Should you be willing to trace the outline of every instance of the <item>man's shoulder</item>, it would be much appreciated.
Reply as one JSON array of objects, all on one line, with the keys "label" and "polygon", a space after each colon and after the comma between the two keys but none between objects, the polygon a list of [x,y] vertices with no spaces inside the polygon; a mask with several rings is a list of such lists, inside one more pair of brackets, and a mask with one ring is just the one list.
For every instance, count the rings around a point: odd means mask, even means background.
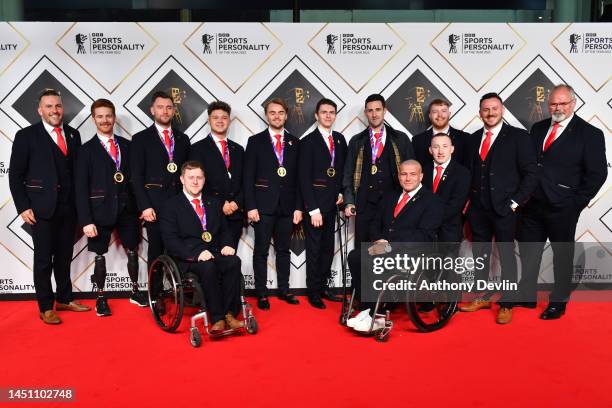
[{"label": "man's shoulder", "polygon": [[153,125],[151,126],[146,128],[138,132],[132,136],[132,141],[137,142],[148,138],[153,136],[157,134],[157,132]]}]

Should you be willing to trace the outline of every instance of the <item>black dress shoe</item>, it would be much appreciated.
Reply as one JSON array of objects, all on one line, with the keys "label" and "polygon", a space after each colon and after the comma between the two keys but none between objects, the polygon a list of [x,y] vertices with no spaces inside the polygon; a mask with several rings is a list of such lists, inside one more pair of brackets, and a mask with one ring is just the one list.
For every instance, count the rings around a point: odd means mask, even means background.
[{"label": "black dress shoe", "polygon": [[521,307],[525,308],[534,309],[536,308],[537,304],[536,302],[517,302],[513,303],[514,308],[515,307]]},{"label": "black dress shoe", "polygon": [[261,310],[269,310],[270,308],[270,304],[268,298],[265,296],[260,296],[262,297],[258,297],[257,303],[257,307]]},{"label": "black dress shoe", "polygon": [[550,320],[559,319],[565,312],[565,306],[563,305],[553,305],[549,304],[548,306],[540,316],[540,319],[545,320]]},{"label": "black dress shoe", "polygon": [[325,299],[332,302],[342,302],[342,298],[339,296],[334,295],[329,289],[327,289],[322,291],[320,297],[323,299]]},{"label": "black dress shoe", "polygon": [[312,306],[319,309],[325,309],[326,307],[321,298],[322,297],[316,296],[308,296],[308,300],[311,305]]},{"label": "black dress shoe", "polygon": [[279,293],[278,298],[287,302],[288,304],[295,305],[299,304],[299,300],[292,294],[288,293]]}]

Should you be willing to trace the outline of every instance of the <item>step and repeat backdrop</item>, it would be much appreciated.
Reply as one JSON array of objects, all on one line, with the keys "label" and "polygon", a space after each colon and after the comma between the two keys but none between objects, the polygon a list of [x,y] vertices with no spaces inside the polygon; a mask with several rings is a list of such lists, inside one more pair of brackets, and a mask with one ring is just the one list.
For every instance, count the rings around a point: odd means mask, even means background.
[{"label": "step and repeat backdrop", "polygon": [[[381,93],[388,99],[387,123],[411,136],[428,128],[427,106],[432,99],[442,97],[451,102],[451,126],[471,132],[483,126],[477,114],[480,95],[494,90],[503,97],[506,109],[505,121],[527,130],[535,122],[547,117],[547,99],[553,85],[567,82],[577,90],[577,114],[603,131],[611,158],[612,96],[611,74],[612,60],[612,24],[476,24],[454,23],[403,24],[171,23],[93,23],[1,22],[0,33],[0,297],[15,294],[33,294],[32,266],[33,250],[31,231],[17,214],[8,187],[8,165],[15,132],[38,121],[36,98],[42,88],[58,88],[63,96],[66,122],[80,130],[84,142],[96,134],[89,112],[91,102],[100,97],[111,99],[117,107],[116,133],[129,138],[152,123],[148,110],[150,94],[159,89],[171,94],[178,108],[174,124],[190,136],[193,143],[209,135],[206,108],[211,101],[222,100],[232,104],[230,138],[245,146],[249,136],[266,128],[262,104],[273,96],[284,98],[290,107],[287,128],[299,137],[314,129],[314,106],[321,97],[331,98],[339,104],[335,128],[349,139],[365,127],[363,107],[367,94]],[[608,259],[612,251],[612,201],[609,180],[582,214],[577,231],[576,240],[601,244],[601,259]],[[94,258],[86,249],[86,240],[82,233],[75,234],[71,277],[75,291],[90,292]],[[125,251],[114,240],[107,256],[109,290],[129,290]],[[303,234],[298,228],[292,237],[291,286],[305,288],[305,250]],[[253,230],[245,229],[238,251],[248,287],[253,287],[252,266]],[[589,267],[584,279],[611,281],[612,273],[602,265]],[[546,250],[541,282],[552,282],[551,251]],[[146,232],[141,243],[140,281],[146,282]],[[336,285],[340,285],[340,256],[338,242],[332,273]],[[273,250],[269,259],[269,286],[277,286]],[[344,240],[352,247],[352,223]]]}]

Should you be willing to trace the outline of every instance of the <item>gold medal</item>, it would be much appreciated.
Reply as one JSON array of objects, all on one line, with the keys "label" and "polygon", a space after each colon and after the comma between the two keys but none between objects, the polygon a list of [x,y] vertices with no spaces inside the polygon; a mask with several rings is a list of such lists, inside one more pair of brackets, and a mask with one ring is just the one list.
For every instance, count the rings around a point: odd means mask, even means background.
[{"label": "gold medal", "polygon": [[328,176],[329,177],[331,178],[335,176],[336,172],[335,168],[331,167],[329,168],[328,168],[326,172]]},{"label": "gold medal", "polygon": [[113,177],[116,183],[122,183],[124,180],[124,176],[122,172],[117,170]]},{"label": "gold medal", "polygon": [[202,234],[202,238],[204,242],[208,242],[207,243],[212,241],[212,234],[210,232],[206,231],[205,230]]},{"label": "gold medal", "polygon": [[171,173],[175,173],[177,171],[178,167],[175,162],[169,162],[167,166],[167,170]]},{"label": "gold medal", "polygon": [[277,173],[280,177],[285,177],[287,173],[287,172],[286,168],[281,166],[281,167],[278,168]]},{"label": "gold medal", "polygon": [[378,169],[376,165],[374,163],[371,167],[371,174],[374,175],[378,172]]}]

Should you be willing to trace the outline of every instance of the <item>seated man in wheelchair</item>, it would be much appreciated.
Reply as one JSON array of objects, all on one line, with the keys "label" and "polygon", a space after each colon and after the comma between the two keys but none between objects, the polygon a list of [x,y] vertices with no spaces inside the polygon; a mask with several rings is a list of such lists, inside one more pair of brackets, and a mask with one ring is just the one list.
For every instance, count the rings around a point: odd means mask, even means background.
[{"label": "seated man in wheelchair", "polygon": [[[400,164],[398,175],[399,181],[402,191],[388,192],[383,201],[383,207],[370,227],[370,235],[375,242],[367,249],[370,256],[380,255],[392,250],[389,246],[390,242],[426,243],[435,241],[437,231],[440,227],[443,219],[444,207],[438,198],[429,190],[421,184],[423,176],[421,165],[415,160],[406,160]],[[362,269],[360,248],[356,248],[349,253],[348,260],[356,299],[360,301],[359,309],[361,312],[347,321],[347,325],[358,331],[364,332],[380,329],[385,325],[383,319],[377,319],[372,323],[375,304],[370,302],[361,301],[361,278]]]},{"label": "seated man in wheelchair", "polygon": [[202,287],[213,325],[210,332],[220,332],[226,329],[237,329],[243,327],[244,323],[236,319],[240,310],[241,278],[241,261],[235,254],[235,250],[232,246],[232,235],[222,211],[222,202],[212,197],[203,197],[202,192],[205,180],[203,166],[198,161],[188,161],[182,165],[180,179],[183,185],[183,191],[166,202],[160,216],[160,227],[167,254],[175,259],[180,270],[184,273],[190,272],[197,276]]}]

